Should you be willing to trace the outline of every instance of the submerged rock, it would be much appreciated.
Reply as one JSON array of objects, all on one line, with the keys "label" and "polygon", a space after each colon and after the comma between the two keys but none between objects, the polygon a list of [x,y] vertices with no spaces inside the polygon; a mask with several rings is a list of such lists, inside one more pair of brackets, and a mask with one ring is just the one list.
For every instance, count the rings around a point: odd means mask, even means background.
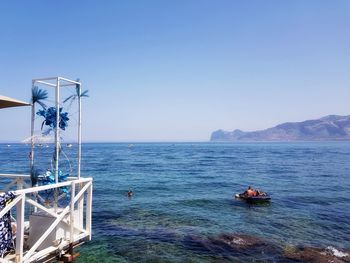
[{"label": "submerged rock", "polygon": [[218,236],[210,237],[204,237],[193,235],[189,235],[184,238],[184,242],[186,246],[194,250],[204,250],[209,251],[215,253],[222,252],[228,250],[242,250],[247,249],[254,246],[262,245],[266,243],[256,237],[242,234],[231,233],[233,234],[222,234]]},{"label": "submerged rock", "polygon": [[244,234],[234,233],[227,233],[226,234],[222,234],[213,237],[187,236],[184,238],[183,242],[186,248],[213,257],[220,257],[224,259],[231,259],[231,260],[243,258],[249,261],[255,259],[266,260],[272,262],[282,257],[282,252],[280,248],[257,237]]},{"label": "submerged rock", "polygon": [[248,249],[252,247],[254,247],[268,245],[266,242],[258,238],[258,237],[242,234],[232,233],[234,234],[222,234],[215,238],[213,240],[214,243],[221,243],[226,245],[232,248],[233,249]]},{"label": "submerged rock", "polygon": [[346,263],[350,262],[350,257],[349,253],[335,249],[337,248],[327,247],[326,249],[314,248],[315,247],[295,248],[287,247],[284,251],[284,256],[289,259],[298,260],[303,262],[314,263]]},{"label": "submerged rock", "polygon": [[343,258],[349,260],[350,258],[350,256],[348,252],[341,251],[336,249],[336,248],[329,246],[326,249],[326,251],[330,252],[332,254],[336,257],[339,258]]},{"label": "submerged rock", "polygon": [[184,237],[183,242],[184,246],[188,249],[194,251],[196,251],[206,253],[213,253],[217,252],[218,247],[215,246],[208,238],[195,235],[188,235]]}]

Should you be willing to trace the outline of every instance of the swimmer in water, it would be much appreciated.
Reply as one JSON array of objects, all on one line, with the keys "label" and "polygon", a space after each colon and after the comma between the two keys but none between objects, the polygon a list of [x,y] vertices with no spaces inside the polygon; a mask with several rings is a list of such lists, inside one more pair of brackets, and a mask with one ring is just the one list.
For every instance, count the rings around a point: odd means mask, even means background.
[{"label": "swimmer in water", "polygon": [[130,189],[129,189],[126,195],[127,195],[127,197],[131,198],[133,195],[133,191]]}]

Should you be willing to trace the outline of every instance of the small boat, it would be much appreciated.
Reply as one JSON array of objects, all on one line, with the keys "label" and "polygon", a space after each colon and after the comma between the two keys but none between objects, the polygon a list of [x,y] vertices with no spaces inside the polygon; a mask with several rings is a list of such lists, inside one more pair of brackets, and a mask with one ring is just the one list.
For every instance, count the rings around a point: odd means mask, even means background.
[{"label": "small boat", "polygon": [[73,145],[70,143],[69,142],[66,146],[67,148],[71,148]]},{"label": "small boat", "polygon": [[244,200],[249,203],[258,203],[269,202],[271,199],[271,197],[267,194],[255,196],[249,196],[242,194],[237,194],[236,193],[235,198]]}]

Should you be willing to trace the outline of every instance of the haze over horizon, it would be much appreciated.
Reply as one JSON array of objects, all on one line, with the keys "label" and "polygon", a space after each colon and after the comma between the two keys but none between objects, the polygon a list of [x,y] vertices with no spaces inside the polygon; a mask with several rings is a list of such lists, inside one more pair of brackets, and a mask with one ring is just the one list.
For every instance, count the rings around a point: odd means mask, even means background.
[{"label": "haze over horizon", "polygon": [[[239,129],[247,131],[261,130],[286,122],[298,122],[310,119],[316,119],[330,114],[349,115],[350,79],[350,15],[350,1],[344,1],[200,1],[146,1],[142,2],[112,1],[101,4],[95,2],[73,1],[48,2],[44,1],[26,2],[15,0],[1,3],[0,29],[2,33],[0,75],[0,94],[29,102],[30,97],[31,79],[41,77],[61,76],[75,79],[79,77],[91,96],[83,100],[83,141],[129,142],[150,141],[208,141],[211,133],[217,129],[230,130]],[[30,108],[0,109],[1,132],[0,141],[20,141],[30,135]]]}]

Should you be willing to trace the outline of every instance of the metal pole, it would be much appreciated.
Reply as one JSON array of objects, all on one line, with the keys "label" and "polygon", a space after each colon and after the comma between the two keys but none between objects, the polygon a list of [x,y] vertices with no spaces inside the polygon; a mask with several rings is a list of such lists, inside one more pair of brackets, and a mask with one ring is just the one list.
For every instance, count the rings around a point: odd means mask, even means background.
[{"label": "metal pole", "polygon": [[[59,88],[60,81],[59,77],[57,77],[56,88],[56,96],[55,100],[56,104],[56,120],[55,139],[55,182],[57,185],[58,181],[58,172],[59,166],[58,168],[59,156],[59,146],[60,148],[59,139],[59,124],[60,120],[59,107],[59,92],[60,86]],[[54,207],[55,211],[57,211],[58,203],[58,190],[59,189],[55,188],[54,193]]]},{"label": "metal pole", "polygon": [[23,256],[24,236],[24,224],[25,204],[25,194],[21,194],[21,199],[16,205],[16,214],[17,212],[16,221],[17,225],[16,240],[16,262],[23,262]]},{"label": "metal pole", "polygon": [[91,180],[91,184],[87,190],[86,210],[86,229],[88,233],[89,237],[89,240],[91,240],[92,233],[91,229],[92,215],[92,182]]},{"label": "metal pole", "polygon": [[[79,83],[78,90],[78,109],[79,107],[78,114],[78,169],[77,174],[79,180],[81,176],[81,143],[82,139],[81,132],[81,83]],[[78,209],[79,213],[78,214],[79,226],[82,226],[83,224],[83,218],[84,200],[84,196],[82,196],[79,201],[78,204]],[[79,184],[79,189],[80,189],[84,186],[81,184]]]},{"label": "metal pole", "polygon": [[[37,186],[37,178],[33,178],[37,176],[34,173],[34,152],[35,144],[34,139],[35,119],[35,104],[33,100],[33,89],[35,85],[35,80],[32,80],[32,89],[31,96],[32,94],[31,104],[32,102],[31,111],[31,143],[30,160],[30,174],[32,181],[31,185],[32,187]],[[37,207],[34,206],[34,210],[32,206],[30,206],[30,211],[37,212]],[[37,193],[33,193],[33,196],[36,201],[37,201]],[[35,185],[33,185],[33,181],[36,181]]]},{"label": "metal pole", "polygon": [[59,84],[60,80],[58,76],[57,80],[56,89],[56,99],[55,97],[56,105],[56,120],[55,139],[55,183],[58,183],[58,169],[59,151],[59,124],[60,120],[59,107]]},{"label": "metal pole", "polygon": [[[31,110],[32,108],[31,117],[31,143],[30,160],[30,170],[32,176],[34,165],[34,130],[35,112],[35,106],[32,97],[32,105]],[[34,79],[32,82],[32,91],[34,87]]]},{"label": "metal pole", "polygon": [[[71,188],[71,194],[70,211],[70,243],[73,247],[74,239],[74,207],[75,189],[75,183],[73,180]],[[72,254],[71,254],[72,256],[74,255]]]},{"label": "metal pole", "polygon": [[81,83],[79,84],[78,97],[78,105],[79,109],[78,124],[78,172],[77,170],[78,179],[80,179],[81,171],[81,143],[82,139],[81,134]]}]

